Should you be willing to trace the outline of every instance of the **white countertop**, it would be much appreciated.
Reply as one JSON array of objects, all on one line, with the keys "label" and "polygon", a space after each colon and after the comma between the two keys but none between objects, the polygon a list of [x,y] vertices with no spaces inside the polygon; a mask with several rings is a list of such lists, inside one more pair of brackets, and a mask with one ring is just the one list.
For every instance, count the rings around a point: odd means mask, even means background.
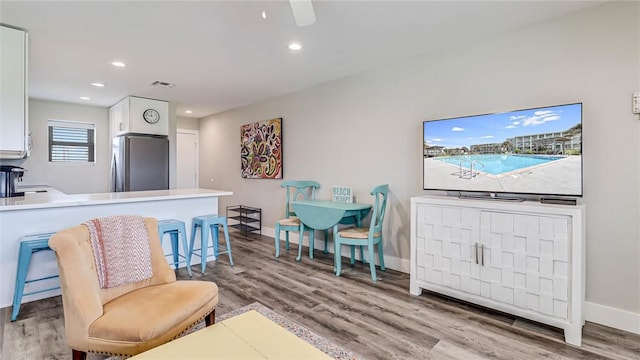
[{"label": "white countertop", "polygon": [[[25,210],[29,209],[62,207],[117,203],[148,201],[203,197],[213,197],[234,195],[231,191],[204,189],[181,189],[161,190],[105,193],[83,194],[68,195],[49,187],[37,185],[20,186],[17,190],[26,192],[25,196],[18,197],[0,198],[0,211]],[[37,190],[47,190],[47,192],[34,192]]]}]

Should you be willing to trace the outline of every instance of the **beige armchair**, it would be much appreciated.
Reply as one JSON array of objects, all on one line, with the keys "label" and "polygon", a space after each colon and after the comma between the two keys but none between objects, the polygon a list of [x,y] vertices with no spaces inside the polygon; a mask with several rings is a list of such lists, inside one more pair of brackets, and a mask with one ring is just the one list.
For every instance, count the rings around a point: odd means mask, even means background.
[{"label": "beige armchair", "polygon": [[174,273],[165,259],[159,238],[156,219],[145,218],[150,243],[151,261],[153,276],[148,279],[111,288],[100,289],[88,228],[81,225],[59,232],[50,239],[49,245],[56,253],[60,276],[65,321],[66,341],[73,351],[73,359],[85,359],[88,352],[125,356],[132,356],[172,340],[204,318],[207,326],[214,322],[215,308],[218,302],[218,288],[215,283],[204,281],[177,281]]}]

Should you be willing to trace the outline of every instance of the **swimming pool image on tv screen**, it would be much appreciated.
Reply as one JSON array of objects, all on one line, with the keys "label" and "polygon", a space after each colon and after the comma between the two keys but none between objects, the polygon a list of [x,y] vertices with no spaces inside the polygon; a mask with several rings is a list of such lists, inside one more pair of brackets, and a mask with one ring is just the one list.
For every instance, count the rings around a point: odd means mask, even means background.
[{"label": "swimming pool image on tv screen", "polygon": [[471,169],[471,165],[474,164],[474,170],[494,175],[498,175],[517,170],[519,170],[533,166],[547,163],[556,160],[562,159],[564,157],[556,156],[519,155],[506,154],[508,155],[474,155],[458,157],[448,157],[438,158],[438,160],[449,164],[465,167],[463,168]]},{"label": "swimming pool image on tv screen", "polygon": [[481,115],[476,115],[423,121],[423,188],[427,190],[464,191],[502,193],[578,196],[582,196],[582,103],[577,103]]}]

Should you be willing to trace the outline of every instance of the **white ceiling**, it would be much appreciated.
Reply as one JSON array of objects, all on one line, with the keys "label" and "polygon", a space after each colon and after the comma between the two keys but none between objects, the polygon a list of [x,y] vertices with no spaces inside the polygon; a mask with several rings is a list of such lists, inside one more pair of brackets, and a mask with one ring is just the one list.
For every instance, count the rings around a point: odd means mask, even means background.
[{"label": "white ceiling", "polygon": [[[29,95],[33,98],[105,106],[113,105],[127,94],[176,102],[178,116],[198,118],[302,89],[450,46],[458,46],[598,4],[603,1],[313,1],[317,22],[303,29],[296,26],[288,1],[0,1],[0,23],[23,28],[30,33],[29,76]],[[305,46],[299,54],[287,49],[287,44],[295,39]],[[155,80],[175,83],[175,88],[168,89],[149,86]],[[120,70],[109,65],[112,60],[124,61],[128,66]],[[105,88],[91,87],[90,82],[104,82]],[[265,21],[260,15],[264,9],[268,16]],[[90,101],[80,100],[80,96],[92,97]],[[192,109],[193,115],[184,114],[185,109]]]}]

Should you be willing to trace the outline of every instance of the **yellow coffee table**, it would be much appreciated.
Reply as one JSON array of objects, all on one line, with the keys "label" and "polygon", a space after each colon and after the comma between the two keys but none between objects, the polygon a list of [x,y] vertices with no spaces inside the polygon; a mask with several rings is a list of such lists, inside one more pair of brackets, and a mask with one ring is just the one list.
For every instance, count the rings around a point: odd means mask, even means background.
[{"label": "yellow coffee table", "polygon": [[155,359],[223,359],[227,360],[242,359],[333,359],[326,354],[286,330],[254,310],[244,313],[152,349],[131,358],[136,360]]}]

